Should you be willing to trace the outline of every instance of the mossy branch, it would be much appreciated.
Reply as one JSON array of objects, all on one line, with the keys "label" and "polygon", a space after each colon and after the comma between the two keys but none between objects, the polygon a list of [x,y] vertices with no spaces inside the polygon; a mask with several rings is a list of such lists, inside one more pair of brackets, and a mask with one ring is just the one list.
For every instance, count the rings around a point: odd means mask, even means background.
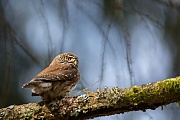
[{"label": "mossy branch", "polygon": [[180,101],[180,76],[175,78],[171,78],[163,81],[160,81],[139,86],[134,86],[130,88],[120,88],[116,87],[111,89],[105,88],[101,90],[99,89],[94,92],[88,92],[81,96],[68,98],[64,98],[59,101],[54,101],[50,103],[46,103],[42,102],[38,103],[32,103],[20,105],[12,105],[6,108],[0,109],[0,119],[35,119],[33,118],[40,119],[62,119],[60,118],[67,119],[84,119],[97,117],[101,116],[105,116],[122,113],[130,111],[135,111],[140,110],[144,111],[147,109],[156,109],[157,107]]}]

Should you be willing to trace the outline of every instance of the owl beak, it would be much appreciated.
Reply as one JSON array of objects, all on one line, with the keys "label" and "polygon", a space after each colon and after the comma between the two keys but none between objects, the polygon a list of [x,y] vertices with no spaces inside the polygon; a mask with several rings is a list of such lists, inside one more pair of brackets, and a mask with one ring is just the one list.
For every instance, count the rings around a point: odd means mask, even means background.
[{"label": "owl beak", "polygon": [[76,65],[78,65],[78,61],[76,60],[74,61],[74,65],[78,66]]}]

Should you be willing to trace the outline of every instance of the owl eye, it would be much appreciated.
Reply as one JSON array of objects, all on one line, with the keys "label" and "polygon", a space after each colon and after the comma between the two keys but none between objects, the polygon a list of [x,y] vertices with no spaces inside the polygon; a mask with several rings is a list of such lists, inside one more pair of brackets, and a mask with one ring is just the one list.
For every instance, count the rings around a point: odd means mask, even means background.
[{"label": "owl eye", "polygon": [[65,57],[66,62],[67,61],[69,61],[73,58],[69,57]]},{"label": "owl eye", "polygon": [[67,60],[69,61],[73,58],[68,57]]}]

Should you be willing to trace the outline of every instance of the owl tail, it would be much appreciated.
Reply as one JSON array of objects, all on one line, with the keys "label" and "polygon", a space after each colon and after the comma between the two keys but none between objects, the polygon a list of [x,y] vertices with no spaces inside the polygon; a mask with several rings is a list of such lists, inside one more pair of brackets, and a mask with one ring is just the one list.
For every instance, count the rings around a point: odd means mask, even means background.
[{"label": "owl tail", "polygon": [[24,88],[31,88],[35,86],[33,85],[28,83],[26,84],[25,84],[21,87]]},{"label": "owl tail", "polygon": [[21,87],[24,88],[32,88],[37,86],[41,83],[37,82],[30,82],[25,84]]}]

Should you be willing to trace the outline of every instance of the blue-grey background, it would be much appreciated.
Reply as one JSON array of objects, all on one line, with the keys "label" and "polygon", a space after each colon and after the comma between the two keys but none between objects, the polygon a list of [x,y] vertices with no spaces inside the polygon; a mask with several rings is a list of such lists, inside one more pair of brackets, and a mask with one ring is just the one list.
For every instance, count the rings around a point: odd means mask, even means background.
[{"label": "blue-grey background", "polygon": [[[85,88],[95,83],[97,83],[88,89],[94,91],[98,88],[103,88],[106,86],[110,88],[118,86],[119,87],[126,88],[135,85],[139,85],[162,80],[170,77],[174,77],[180,75],[180,2],[173,0],[171,4],[168,1],[156,0],[72,0],[1,0],[0,3],[0,75],[0,108],[8,106],[12,104],[21,104],[31,102],[36,102],[40,101],[40,97],[31,97],[31,93],[30,89],[22,89],[21,86],[30,80],[47,66],[56,55],[62,53],[69,51],[79,55],[79,66],[81,73],[81,79],[72,95]],[[98,119],[107,120],[111,119],[132,120],[180,120],[180,108],[174,104],[170,104],[163,109],[159,108],[155,110],[148,110],[144,112],[139,111],[105,117],[95,118]]]}]

